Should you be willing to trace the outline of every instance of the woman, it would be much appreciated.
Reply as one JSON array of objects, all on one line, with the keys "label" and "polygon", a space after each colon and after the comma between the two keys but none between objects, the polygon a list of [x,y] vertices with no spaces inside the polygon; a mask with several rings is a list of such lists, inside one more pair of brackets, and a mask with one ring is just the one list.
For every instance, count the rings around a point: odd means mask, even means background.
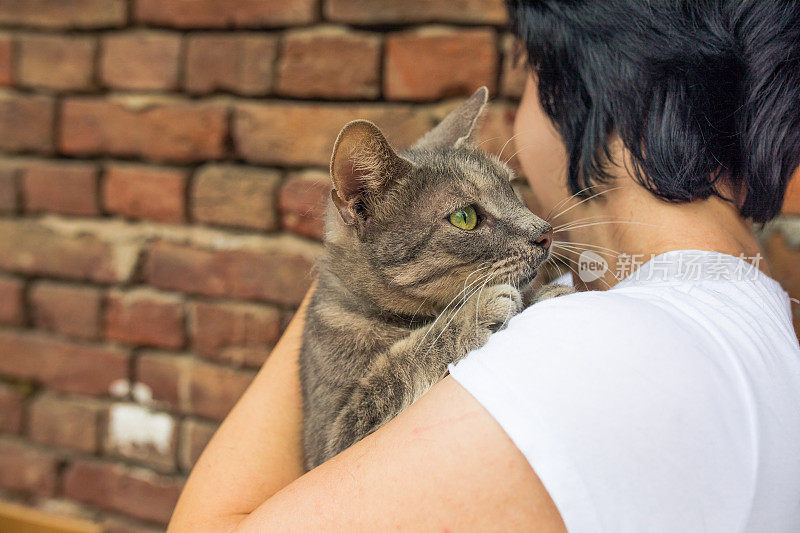
[{"label": "woman", "polygon": [[359,530],[416,529],[576,531],[800,531],[800,350],[792,329],[788,297],[770,277],[767,263],[752,264],[761,256],[749,222],[764,222],[778,214],[787,182],[800,161],[800,5],[796,2],[725,0],[707,1],[509,1],[512,20],[528,52],[532,71],[517,115],[516,140],[522,165],[540,205],[560,212],[552,220],[566,243],[559,253],[572,259],[587,248],[608,262],[608,269],[577,270],[591,290],[543,302],[524,311],[482,348],[451,368],[451,375],[385,427],[306,475],[302,475],[300,394],[297,374],[302,308],[258,376],[221,427],[193,471],[171,522],[171,531]]}]

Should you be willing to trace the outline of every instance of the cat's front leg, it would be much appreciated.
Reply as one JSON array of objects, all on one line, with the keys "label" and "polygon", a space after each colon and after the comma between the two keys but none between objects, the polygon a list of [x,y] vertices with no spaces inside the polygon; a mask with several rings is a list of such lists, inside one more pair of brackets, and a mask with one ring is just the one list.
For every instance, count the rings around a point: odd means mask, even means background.
[{"label": "cat's front leg", "polygon": [[497,285],[485,288],[471,297],[467,302],[448,313],[443,313],[433,324],[413,330],[409,335],[393,344],[387,352],[375,354],[364,376],[347,391],[344,403],[329,431],[325,455],[326,460],[373,432],[408,407],[446,374],[448,364],[458,361],[471,351],[484,345],[491,334],[505,327],[510,319],[522,309],[522,299],[518,290],[510,285]]}]

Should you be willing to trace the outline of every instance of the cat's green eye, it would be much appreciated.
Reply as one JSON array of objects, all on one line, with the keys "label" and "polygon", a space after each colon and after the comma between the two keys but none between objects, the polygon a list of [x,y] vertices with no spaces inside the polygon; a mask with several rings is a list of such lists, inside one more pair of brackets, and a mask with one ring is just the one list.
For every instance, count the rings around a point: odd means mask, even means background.
[{"label": "cat's green eye", "polygon": [[464,230],[471,230],[476,227],[478,220],[477,214],[473,206],[467,206],[450,214],[449,219],[454,226]]}]

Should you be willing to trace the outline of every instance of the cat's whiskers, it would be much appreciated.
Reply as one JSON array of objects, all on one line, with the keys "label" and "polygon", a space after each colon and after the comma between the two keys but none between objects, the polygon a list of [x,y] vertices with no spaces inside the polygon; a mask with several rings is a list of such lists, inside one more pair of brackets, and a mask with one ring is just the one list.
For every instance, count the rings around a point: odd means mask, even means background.
[{"label": "cat's whiskers", "polygon": [[630,221],[603,221],[593,223],[581,224],[576,226],[572,226],[566,225],[561,227],[557,230],[554,230],[553,233],[561,233],[569,231],[573,231],[578,229],[600,225],[611,224],[620,224],[641,225],[655,227],[661,227],[658,225],[640,222]]},{"label": "cat's whiskers", "polygon": [[575,204],[568,207],[552,217],[552,221],[559,217],[582,204],[592,199],[597,197],[611,192],[623,188],[619,186],[603,190],[588,197]]},{"label": "cat's whiskers", "polygon": [[[579,266],[577,262],[577,261],[562,254],[558,254],[557,252],[552,252],[555,254],[559,257],[561,257],[575,264],[577,270],[578,269],[579,271]],[[605,284],[608,289],[611,289],[611,285],[601,276],[602,277],[595,278]],[[614,272],[611,272],[612,276],[617,277],[612,273]],[[571,253],[575,253],[577,252],[573,252]]]},{"label": "cat's whiskers", "polygon": [[563,199],[554,205],[550,210],[544,220],[549,222],[552,214],[554,210],[558,209],[571,199],[577,196],[590,189],[599,186],[597,185],[591,185],[583,189],[570,196]]},{"label": "cat's whiskers", "polygon": [[595,253],[608,256],[613,258],[618,256],[618,254],[604,250],[599,250],[590,248],[586,248],[561,241],[559,242],[553,242],[551,246],[557,246],[561,248],[581,252],[591,251]]}]

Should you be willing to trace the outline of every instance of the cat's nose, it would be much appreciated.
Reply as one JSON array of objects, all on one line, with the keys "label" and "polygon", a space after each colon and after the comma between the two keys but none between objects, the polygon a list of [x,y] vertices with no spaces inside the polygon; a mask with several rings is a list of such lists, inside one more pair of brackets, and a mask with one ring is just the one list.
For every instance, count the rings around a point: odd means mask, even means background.
[{"label": "cat's nose", "polygon": [[552,229],[550,229],[537,239],[535,241],[536,244],[546,250],[552,245],[553,233]]}]

